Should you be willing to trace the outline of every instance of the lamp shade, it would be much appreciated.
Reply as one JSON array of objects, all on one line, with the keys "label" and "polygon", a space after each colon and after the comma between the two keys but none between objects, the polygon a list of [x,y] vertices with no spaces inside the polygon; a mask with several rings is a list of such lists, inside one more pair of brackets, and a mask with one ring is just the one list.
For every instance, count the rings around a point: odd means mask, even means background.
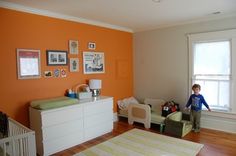
[{"label": "lamp shade", "polygon": [[89,81],[89,85],[90,89],[101,89],[101,82],[102,84],[101,80],[97,79],[90,79]]}]

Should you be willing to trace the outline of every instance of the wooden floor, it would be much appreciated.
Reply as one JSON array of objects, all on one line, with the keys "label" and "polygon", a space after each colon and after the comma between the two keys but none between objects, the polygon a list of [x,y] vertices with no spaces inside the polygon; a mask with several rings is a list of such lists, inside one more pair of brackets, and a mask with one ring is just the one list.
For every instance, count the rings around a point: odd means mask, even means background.
[{"label": "wooden floor", "polygon": [[[206,129],[201,129],[201,133],[197,133],[191,132],[183,138],[182,139],[204,144],[204,146],[197,156],[236,156],[236,134],[227,133],[219,131],[212,130]],[[134,128],[144,129],[143,125],[136,123],[132,126],[128,125],[127,121],[126,119],[122,119],[121,121],[114,123],[114,128],[113,132],[109,133],[97,138],[82,144],[76,146],[61,152],[55,154],[52,156],[70,156],[79,152],[85,150],[85,149],[100,143],[118,135],[127,131]],[[152,125],[152,129],[147,130],[152,132],[159,133],[159,126],[157,125]]]}]

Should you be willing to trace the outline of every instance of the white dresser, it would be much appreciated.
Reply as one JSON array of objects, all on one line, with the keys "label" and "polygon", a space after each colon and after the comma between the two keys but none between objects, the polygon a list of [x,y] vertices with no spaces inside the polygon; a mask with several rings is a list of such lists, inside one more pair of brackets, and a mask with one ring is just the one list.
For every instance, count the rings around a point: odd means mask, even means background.
[{"label": "white dresser", "polygon": [[63,150],[82,143],[89,140],[104,134],[112,131],[113,127],[113,97],[104,97],[102,96],[98,98],[79,100],[78,104],[63,107],[54,109],[46,110],[40,110],[30,107],[30,128],[35,131],[36,136],[36,140],[37,152],[40,156],[46,156]]}]

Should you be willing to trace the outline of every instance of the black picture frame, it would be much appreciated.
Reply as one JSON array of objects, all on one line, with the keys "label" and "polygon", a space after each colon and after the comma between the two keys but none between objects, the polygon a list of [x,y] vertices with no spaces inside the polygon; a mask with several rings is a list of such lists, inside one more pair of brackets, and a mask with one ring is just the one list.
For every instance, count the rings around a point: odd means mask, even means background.
[{"label": "black picture frame", "polygon": [[68,64],[68,53],[67,51],[55,50],[46,50],[47,60],[47,65],[50,66],[64,66]]}]

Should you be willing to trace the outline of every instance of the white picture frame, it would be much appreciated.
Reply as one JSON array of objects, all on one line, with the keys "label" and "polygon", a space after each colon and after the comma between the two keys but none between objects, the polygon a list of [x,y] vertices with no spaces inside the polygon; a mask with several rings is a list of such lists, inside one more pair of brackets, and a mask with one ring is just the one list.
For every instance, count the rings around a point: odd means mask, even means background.
[{"label": "white picture frame", "polygon": [[72,54],[79,54],[79,44],[77,40],[69,40],[69,53]]},{"label": "white picture frame", "polygon": [[77,58],[70,58],[70,72],[79,72],[79,59]]},{"label": "white picture frame", "polygon": [[102,52],[83,52],[83,68],[84,74],[92,74],[105,73],[105,60],[104,53]]},{"label": "white picture frame", "polygon": [[40,50],[26,49],[17,49],[17,63],[18,75],[18,79],[31,79],[40,78],[41,76],[41,71],[40,54]]}]

